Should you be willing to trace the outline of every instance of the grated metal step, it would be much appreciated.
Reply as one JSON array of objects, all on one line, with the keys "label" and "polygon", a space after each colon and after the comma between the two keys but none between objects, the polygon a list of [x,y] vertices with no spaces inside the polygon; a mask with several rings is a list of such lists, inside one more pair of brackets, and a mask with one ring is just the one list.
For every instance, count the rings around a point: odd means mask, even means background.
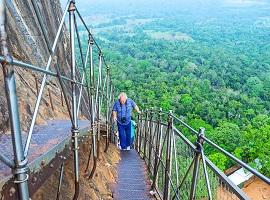
[{"label": "grated metal step", "polygon": [[113,195],[114,199],[119,200],[148,200],[152,199],[149,195],[150,186],[147,175],[147,171],[146,166],[144,162],[139,156],[137,152],[133,149],[134,150],[126,151],[121,151],[121,159],[118,165],[118,179],[114,189]]}]

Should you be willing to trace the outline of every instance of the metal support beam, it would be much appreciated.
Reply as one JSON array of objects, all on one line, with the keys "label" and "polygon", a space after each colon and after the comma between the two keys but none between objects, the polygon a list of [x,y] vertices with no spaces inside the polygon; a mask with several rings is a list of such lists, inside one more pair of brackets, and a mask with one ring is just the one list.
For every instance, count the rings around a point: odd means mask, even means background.
[{"label": "metal support beam", "polygon": [[171,160],[172,136],[173,127],[172,124],[173,121],[172,116],[172,111],[170,111],[168,115],[168,119],[167,136],[166,153],[165,173],[165,178],[163,194],[163,200],[169,200],[170,198],[170,187],[171,169]]},{"label": "metal support beam", "polygon": [[96,87],[96,94],[95,107],[97,126],[97,159],[101,158],[100,157],[100,139],[101,129],[100,131],[101,125],[101,106],[100,108],[101,100],[101,96],[102,78],[102,53],[100,50],[99,54],[99,58],[98,73],[98,79]]},{"label": "metal support beam", "polygon": [[139,154],[140,155],[141,150],[142,134],[142,122],[143,110],[141,110],[141,114],[138,115],[137,131],[136,136],[137,134],[137,151]]},{"label": "metal support beam", "polygon": [[106,71],[106,142],[105,153],[108,149],[109,145],[109,119],[110,107],[109,103],[110,104],[109,94],[110,84],[109,86],[110,82],[109,84],[110,76],[110,71],[109,66],[107,66]]},{"label": "metal support beam", "polygon": [[10,62],[12,62],[12,58],[9,52],[7,45],[7,36],[5,26],[5,20],[6,15],[5,10],[5,0],[0,0],[0,43],[1,53],[5,56],[5,61],[1,63],[3,71],[5,82],[5,89],[8,107],[9,113],[10,124],[13,149],[15,166],[12,172],[14,176],[14,182],[18,187],[18,195],[21,200],[29,200],[28,181],[28,169],[27,165],[28,161],[24,156],[23,151],[22,135],[21,131],[18,106],[18,101],[17,97],[15,75],[13,65],[9,65]]},{"label": "metal support beam", "polygon": [[58,185],[57,194],[56,200],[59,200],[60,196],[61,189],[63,177],[64,171],[64,167],[66,158],[64,157],[62,157],[63,160],[60,168],[60,172]]},{"label": "metal support beam", "polygon": [[200,166],[200,162],[202,154],[202,141],[200,137],[200,135],[203,135],[204,129],[205,128],[200,128],[200,129],[197,135],[196,147],[195,158],[193,173],[192,180],[190,195],[190,200],[195,200],[196,198],[196,190],[197,184],[199,173]]},{"label": "metal support beam", "polygon": [[151,156],[152,158],[152,148],[153,134],[154,136],[153,129],[153,115],[154,113],[152,107],[149,112],[149,134],[148,132],[149,136],[149,142],[148,157],[149,157],[148,162],[148,169],[150,173],[151,171],[151,167],[152,161]]},{"label": "metal support beam", "polygon": [[[77,109],[77,101],[76,88],[76,84],[73,82],[71,83],[72,91],[72,107],[73,125],[71,130],[72,134],[72,142],[74,157],[74,163],[75,183],[75,193],[73,197],[73,200],[74,200],[78,199],[79,193],[79,165],[78,144],[78,140],[79,130],[78,126]],[[71,54],[71,74],[73,81],[77,81],[76,80],[76,68],[75,47],[75,13],[74,15],[75,9],[75,2],[71,0],[69,8],[69,26],[70,34]]]},{"label": "metal support beam", "polygon": [[145,161],[146,157],[147,142],[148,128],[148,121],[149,113],[147,108],[146,110],[145,122],[144,127],[144,147],[143,158]]},{"label": "metal support beam", "polygon": [[97,164],[97,153],[96,134],[96,130],[95,117],[95,113],[94,94],[94,73],[93,54],[93,48],[94,42],[92,36],[93,35],[89,35],[90,49],[90,91],[91,113],[91,121],[92,139],[92,146],[93,158],[94,162],[93,167],[89,176],[89,178],[92,178],[94,174]]},{"label": "metal support beam", "polygon": [[156,135],[157,134],[155,150],[156,154],[155,152],[154,170],[153,177],[153,181],[151,186],[151,190],[154,191],[155,187],[156,188],[158,176],[157,177],[158,173],[158,163],[160,158],[159,157],[160,148],[161,132],[161,116],[162,110],[161,107],[158,113],[157,126],[157,131]]}]

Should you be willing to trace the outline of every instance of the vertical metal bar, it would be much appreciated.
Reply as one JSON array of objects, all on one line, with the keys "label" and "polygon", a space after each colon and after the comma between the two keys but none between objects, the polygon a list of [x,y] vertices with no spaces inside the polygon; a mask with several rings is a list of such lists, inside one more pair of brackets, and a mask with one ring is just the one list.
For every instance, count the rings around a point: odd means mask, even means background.
[{"label": "vertical metal bar", "polygon": [[[172,116],[171,121],[170,136],[170,162],[169,175],[171,180],[172,176],[172,165],[173,149],[173,136],[174,132],[173,128],[174,124],[173,126],[174,120],[173,122],[174,118]],[[170,195],[170,187],[169,190],[169,197],[171,200]],[[174,183],[171,183],[171,181],[169,181],[170,185]],[[175,159],[174,161],[176,161]],[[172,111],[171,112],[172,114]]]},{"label": "vertical metal bar", "polygon": [[139,117],[140,123],[139,136],[138,143],[139,141],[138,146],[139,146],[138,149],[139,154],[141,154],[141,152],[142,146],[141,148],[142,144],[142,136],[143,132],[142,134],[143,128],[143,123],[142,119],[143,113],[143,109],[142,112],[141,116],[140,114]]},{"label": "vertical metal bar", "polygon": [[93,45],[94,43],[91,35],[89,35],[90,52],[90,78],[89,76],[90,80],[90,99],[91,109],[90,107],[91,111],[91,127],[93,130],[94,124],[95,115],[94,112],[94,77],[93,70],[94,72],[93,59]]},{"label": "vertical metal bar", "polygon": [[[101,107],[103,107],[103,103],[105,94],[104,93],[106,85],[106,81],[107,77],[106,75],[105,80],[103,84],[102,89],[101,103]],[[107,96],[106,98],[108,98]],[[107,65],[107,67],[108,67],[108,66]]]},{"label": "vertical metal bar", "polygon": [[100,116],[100,104],[99,106],[100,102],[100,97],[99,99],[100,94],[98,94],[97,105],[97,109],[96,107],[97,111],[96,109],[97,115],[97,120],[96,118],[97,122],[97,158],[99,161],[100,155],[100,131],[101,133],[100,128],[101,128],[100,125],[101,121]]},{"label": "vertical metal bar", "polygon": [[91,104],[91,120],[92,138],[92,144],[93,152],[94,164],[90,174],[89,178],[92,178],[94,174],[96,168],[97,162],[97,151],[96,136],[95,119],[95,113],[94,96],[94,73],[93,56],[93,46],[94,42],[92,37],[93,36],[89,35],[90,49],[90,82],[91,94],[90,98]]},{"label": "vertical metal bar", "polygon": [[[161,134],[160,139],[161,137],[160,141],[159,146],[160,151],[158,152],[159,154],[158,158],[157,169],[158,169],[161,162],[162,158],[163,149],[165,145],[165,142],[167,142],[167,139],[170,133],[168,126],[167,127],[167,128],[164,138],[163,137],[163,125],[161,125],[161,131],[160,136]],[[162,185],[164,185],[164,184],[163,181],[164,182],[163,178],[166,178],[163,175],[164,171],[164,167],[160,168],[162,169],[162,174],[161,176],[162,180]],[[158,172],[157,170],[157,174],[156,177],[159,177]],[[163,141],[161,140],[163,139]],[[157,180],[158,182],[158,179]]]},{"label": "vertical metal bar", "polygon": [[208,199],[210,200],[214,199],[212,197],[211,186],[210,188],[210,183],[207,170],[206,167],[206,163],[204,155],[203,145],[204,139],[203,141],[202,136],[204,136],[205,129],[204,128],[200,128],[198,138],[199,136],[199,142],[201,151],[202,167],[203,165],[204,174],[206,182],[207,189],[208,195]]},{"label": "vertical metal bar", "polygon": [[177,152],[176,140],[174,130],[173,131],[172,135],[173,133],[173,148],[174,152],[173,150],[174,154],[175,169],[176,175],[176,185],[179,185],[179,178],[178,167]]},{"label": "vertical metal bar", "polygon": [[71,0],[69,10],[69,24],[70,34],[71,54],[71,72],[72,80],[75,81],[71,83],[72,91],[72,107],[73,125],[71,130],[72,134],[72,139],[74,158],[74,163],[75,183],[75,193],[73,197],[73,200],[74,200],[78,199],[79,191],[79,165],[78,144],[78,138],[79,132],[78,128],[77,107],[76,85],[75,80],[76,82],[76,68],[75,47],[75,29],[74,31],[75,25],[74,26],[75,20],[75,16],[74,12],[76,8],[75,7],[75,2]]},{"label": "vertical metal bar", "polygon": [[100,98],[101,84],[102,68],[102,53],[100,50],[99,55],[99,56],[98,79],[96,89],[96,95],[95,110],[97,117],[97,149],[97,159],[99,159],[100,155],[100,122],[101,124],[100,113],[101,110],[100,105]]},{"label": "vertical metal bar", "polygon": [[202,154],[201,158],[202,156],[202,161],[204,173],[205,178],[206,182],[207,189],[209,200],[212,200],[213,199],[212,196],[211,188],[209,179],[208,174],[206,167],[206,163],[203,151],[202,149]]},{"label": "vertical metal bar", "polygon": [[109,75],[110,71],[109,66],[107,66],[106,71],[106,78],[107,76],[106,81],[106,145],[105,152],[107,151],[109,144],[109,137],[108,139],[109,135],[109,110],[110,112],[109,108],[110,110],[109,102],[110,104],[109,100],[110,102],[109,95],[109,87],[110,73]]},{"label": "vertical metal bar", "polygon": [[19,197],[22,200],[29,200],[28,181],[28,173],[27,160],[23,154],[23,147],[21,130],[20,123],[17,97],[15,76],[14,69],[12,65],[8,64],[12,62],[12,58],[9,52],[7,45],[7,36],[5,28],[5,20],[6,15],[5,10],[5,0],[0,0],[0,44],[1,52],[4,56],[6,61],[1,63],[5,80],[5,89],[8,107],[9,113],[9,117],[11,128],[11,133],[14,156],[15,167],[12,172],[13,172],[15,181],[13,182],[17,184]]},{"label": "vertical metal bar", "polygon": [[[157,180],[156,185],[158,185],[159,181],[158,183],[159,179],[159,172],[158,168],[159,170],[160,159],[162,159],[162,151],[163,147],[162,144],[163,134],[164,136],[163,131],[163,127],[165,127],[161,124],[160,128],[160,132],[159,147],[158,157],[157,170],[157,175],[156,173]],[[165,133],[164,139],[165,141],[166,135]]]},{"label": "vertical metal bar", "polygon": [[56,200],[59,200],[60,196],[61,189],[63,177],[64,167],[64,160],[66,160],[66,159],[64,156],[63,159],[60,169],[60,173],[58,185],[57,194]]},{"label": "vertical metal bar", "polygon": [[152,146],[153,130],[153,126],[152,128],[153,124],[152,121],[153,117],[153,113],[152,109],[150,109],[149,116],[149,142],[148,157],[149,157],[148,164],[148,169],[150,173],[151,171],[151,160],[152,150]]},{"label": "vertical metal bar", "polygon": [[200,164],[199,159],[200,161],[200,154],[197,154],[196,152],[195,159],[194,168],[192,178],[192,182],[190,194],[190,198],[188,199],[193,200],[195,200],[196,192],[196,188],[199,171]]},{"label": "vertical metal bar", "polygon": [[[109,86],[109,96],[105,97],[108,98],[108,103],[109,107],[108,105],[109,111],[109,119],[110,135],[113,140],[112,143],[116,144],[117,141],[116,136],[113,131],[113,124],[114,122],[112,120],[112,106],[114,102],[114,97],[113,99],[114,94],[112,82],[110,81]],[[110,76],[109,77],[108,81],[109,80],[110,80]]]},{"label": "vertical metal bar", "polygon": [[171,155],[172,137],[172,129],[173,131],[172,124],[172,111],[170,111],[168,115],[168,125],[167,130],[168,128],[167,136],[166,153],[165,173],[165,178],[163,194],[163,200],[169,200],[170,198],[170,185],[171,167]]},{"label": "vertical metal bar", "polygon": [[155,150],[156,151],[154,165],[153,181],[152,183],[151,188],[152,192],[155,188],[157,184],[158,165],[159,155],[160,148],[161,132],[161,114],[162,110],[161,107],[158,113],[157,128],[157,136]]},{"label": "vertical metal bar", "polygon": [[135,138],[136,138],[135,143],[135,149],[138,150],[136,151],[140,153],[139,149],[139,145],[140,137],[139,139],[140,125],[140,118],[141,114],[138,114],[137,119],[137,126]]},{"label": "vertical metal bar", "polygon": [[201,152],[201,139],[200,137],[204,130],[203,128],[200,128],[199,132],[198,132],[196,144],[195,160],[194,169],[193,171],[192,182],[190,196],[190,200],[195,200],[196,196],[196,189],[198,178],[200,166]]},{"label": "vertical metal bar", "polygon": [[99,65],[98,69],[99,69],[98,71],[99,75],[98,73],[98,78],[96,88],[95,103],[95,113],[97,113],[98,101],[100,87],[101,83],[100,85],[101,80],[101,76],[102,70],[101,72],[102,68],[102,54],[103,53],[99,52]]},{"label": "vertical metal bar", "polygon": [[146,115],[145,122],[144,126],[145,124],[144,137],[144,147],[143,158],[145,161],[146,157],[146,153],[147,143],[148,127],[148,115],[149,117],[148,109],[146,109]]}]

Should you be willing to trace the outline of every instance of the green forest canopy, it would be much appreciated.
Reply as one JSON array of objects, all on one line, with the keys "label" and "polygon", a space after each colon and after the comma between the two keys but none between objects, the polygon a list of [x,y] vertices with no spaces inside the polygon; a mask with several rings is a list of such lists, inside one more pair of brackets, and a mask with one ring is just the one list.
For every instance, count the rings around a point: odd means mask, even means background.
[{"label": "green forest canopy", "polygon": [[[135,100],[140,107],[161,107],[165,110],[171,109],[179,116],[183,116],[188,123],[195,128],[206,127],[206,135],[222,147],[257,168],[266,175],[270,177],[270,119],[269,115],[270,103],[270,47],[269,43],[270,23],[269,11],[264,6],[260,5],[243,7],[218,6],[214,9],[205,7],[199,9],[187,8],[172,10],[158,8],[153,12],[142,12],[138,11],[133,15],[121,14],[119,10],[104,15],[105,11],[101,14],[90,15],[95,19],[94,32],[105,52],[104,53],[111,67],[113,82],[119,90],[127,92],[129,96]],[[206,148],[206,152],[211,160],[223,170],[233,165],[226,157],[210,148]],[[259,160],[260,165],[255,165],[255,159]],[[88,24],[93,22],[90,16]]]}]

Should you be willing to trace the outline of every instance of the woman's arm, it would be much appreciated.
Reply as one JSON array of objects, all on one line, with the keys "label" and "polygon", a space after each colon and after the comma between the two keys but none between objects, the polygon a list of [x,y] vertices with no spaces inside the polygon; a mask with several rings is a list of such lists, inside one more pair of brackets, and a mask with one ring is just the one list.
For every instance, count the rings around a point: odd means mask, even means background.
[{"label": "woman's arm", "polygon": [[115,111],[113,111],[113,121],[116,122],[117,118],[117,112]]},{"label": "woman's arm", "polygon": [[135,109],[138,114],[141,114],[141,112],[138,106],[136,105],[134,109]]}]

